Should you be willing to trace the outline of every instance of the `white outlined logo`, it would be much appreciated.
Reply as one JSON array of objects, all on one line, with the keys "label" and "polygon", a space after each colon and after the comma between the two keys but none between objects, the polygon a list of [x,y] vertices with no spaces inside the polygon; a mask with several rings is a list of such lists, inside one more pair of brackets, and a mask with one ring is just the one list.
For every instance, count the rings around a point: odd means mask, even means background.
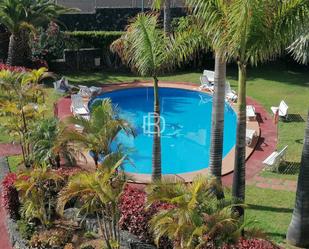
[{"label": "white outlined logo", "polygon": [[156,134],[157,129],[159,131],[159,137],[165,130],[166,123],[164,117],[159,115],[156,113],[151,112],[147,114],[149,115],[143,116],[143,130],[144,134],[151,135]]}]

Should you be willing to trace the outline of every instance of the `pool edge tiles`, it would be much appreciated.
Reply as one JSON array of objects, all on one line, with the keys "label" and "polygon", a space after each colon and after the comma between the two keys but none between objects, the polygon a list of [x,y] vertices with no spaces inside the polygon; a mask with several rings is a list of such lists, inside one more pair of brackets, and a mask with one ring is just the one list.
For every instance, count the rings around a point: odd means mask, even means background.
[{"label": "pool edge tiles", "polygon": [[[205,167],[197,169],[197,170],[190,167],[190,172],[180,173],[176,172],[172,174],[164,174],[164,178],[165,177],[187,181],[191,181],[194,176],[198,174],[207,174],[209,169]],[[104,93],[107,93],[115,91],[127,89],[136,88],[152,87],[152,83],[138,83],[140,84],[132,83],[127,84],[122,84],[104,87]],[[160,83],[160,88],[172,88],[185,90],[189,90],[195,92],[200,92],[196,90],[197,86],[193,84],[187,83]],[[223,166],[222,173],[223,175],[227,174],[232,171],[233,171],[233,167],[231,167],[231,162],[233,157],[232,154],[234,154],[234,148],[233,146],[225,156],[223,162]],[[135,181],[143,183],[148,182],[152,179],[150,173],[145,174],[141,173],[126,172],[128,176],[133,177]],[[258,131],[258,123],[256,122],[255,126]],[[249,149],[247,155],[253,151]],[[210,95],[207,93],[203,92],[201,93],[205,94]],[[151,157],[151,150],[150,155]]]}]

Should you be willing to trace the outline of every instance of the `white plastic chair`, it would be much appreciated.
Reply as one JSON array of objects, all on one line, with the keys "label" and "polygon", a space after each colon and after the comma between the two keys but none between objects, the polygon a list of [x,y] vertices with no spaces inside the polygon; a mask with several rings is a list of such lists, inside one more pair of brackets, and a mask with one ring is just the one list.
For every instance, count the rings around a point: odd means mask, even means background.
[{"label": "white plastic chair", "polygon": [[282,160],[284,160],[284,159],[288,146],[286,146],[280,151],[275,151],[263,161],[263,164],[269,168],[273,170],[274,169],[278,169],[279,166]]},{"label": "white plastic chair", "polygon": [[203,76],[200,76],[200,80],[201,86],[200,84],[199,90],[207,90],[211,92],[212,94],[214,91],[214,87],[208,79],[209,78],[205,75],[201,75]]},{"label": "white plastic chair", "polygon": [[247,146],[250,146],[252,144],[254,137],[258,136],[257,135],[256,130],[250,129],[246,129],[246,142]]},{"label": "white plastic chair", "polygon": [[207,76],[208,80],[213,83],[214,81],[214,75],[215,75],[214,71],[206,70],[204,70],[203,73],[203,75]]},{"label": "white plastic chair", "polygon": [[286,104],[284,100],[282,100],[279,105],[280,106],[276,107],[272,106],[271,109],[271,110],[274,115],[279,111],[279,117],[283,117],[283,118],[287,119],[288,115],[288,108],[289,108],[287,104]]},{"label": "white plastic chair", "polygon": [[229,101],[236,102],[238,98],[236,91],[232,90],[229,82],[227,80],[225,86],[225,91],[226,99]]},{"label": "white plastic chair", "polygon": [[89,118],[86,116],[89,116],[89,111],[86,105],[84,104],[82,96],[81,96],[78,94],[73,94],[75,95],[71,95],[71,111],[75,117],[77,115],[84,116],[85,118]]},{"label": "white plastic chair", "polygon": [[246,108],[246,115],[248,120],[255,120],[256,118],[255,107],[251,105],[247,105]]}]

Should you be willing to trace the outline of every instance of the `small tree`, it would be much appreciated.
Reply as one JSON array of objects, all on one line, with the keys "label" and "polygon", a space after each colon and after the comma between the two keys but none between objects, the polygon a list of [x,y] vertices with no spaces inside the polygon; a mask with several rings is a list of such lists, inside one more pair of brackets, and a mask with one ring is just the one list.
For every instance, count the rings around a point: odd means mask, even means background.
[{"label": "small tree", "polygon": [[120,213],[118,208],[120,197],[122,193],[125,182],[124,174],[118,174],[118,168],[122,165],[124,158],[118,155],[109,161],[105,161],[105,165],[100,167],[96,172],[90,173],[83,172],[75,175],[69,179],[67,186],[60,192],[58,202],[58,212],[62,215],[66,203],[74,197],[79,197],[82,204],[80,208],[82,213],[86,216],[89,214],[95,214],[105,243],[108,249],[118,249],[120,246],[120,230],[119,225]]}]

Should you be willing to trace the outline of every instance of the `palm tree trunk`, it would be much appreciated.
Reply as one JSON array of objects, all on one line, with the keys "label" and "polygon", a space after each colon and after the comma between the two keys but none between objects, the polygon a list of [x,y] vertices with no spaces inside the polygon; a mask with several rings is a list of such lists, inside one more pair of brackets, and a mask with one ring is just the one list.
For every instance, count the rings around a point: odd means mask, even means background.
[{"label": "palm tree trunk", "polygon": [[164,3],[164,32],[168,34],[171,32],[171,0],[165,0]]},{"label": "palm tree trunk", "polygon": [[294,246],[304,248],[309,248],[309,186],[309,111],[308,109],[307,127],[306,127],[304,144],[302,154],[300,169],[297,188],[295,205],[291,222],[288,229],[287,235],[287,239],[288,243]]},{"label": "palm tree trunk", "polygon": [[[211,136],[210,159],[210,174],[217,179],[217,182],[222,185],[221,177],[222,171],[222,163],[223,145],[224,123],[224,115],[225,97],[226,63],[223,59],[219,53],[216,53],[215,60],[215,80],[213,101],[212,110],[212,125]],[[220,199],[224,198],[224,194],[222,190],[217,194],[217,198]]]},{"label": "palm tree trunk", "polygon": [[158,91],[159,89],[158,84],[158,80],[155,76],[154,79],[154,126],[153,147],[153,153],[152,158],[153,156],[152,163],[152,181],[156,181],[161,180],[161,174],[162,176],[161,167],[161,139],[160,114],[159,94]]},{"label": "palm tree trunk", "polygon": [[7,60],[7,64],[11,66],[21,66],[25,65],[26,60],[28,51],[24,51],[27,50],[27,46],[24,44],[27,42],[29,42],[24,39],[27,37],[20,32],[18,33],[12,33],[10,37],[9,43],[8,56]]},{"label": "palm tree trunk", "polygon": [[[243,203],[245,199],[245,165],[246,143],[246,65],[238,62],[239,75],[239,85],[237,113],[238,115],[237,124],[236,141],[235,152],[234,169],[234,173],[232,191],[233,198],[235,198],[238,202]],[[244,213],[243,207],[238,207],[237,211],[241,217]]]}]

